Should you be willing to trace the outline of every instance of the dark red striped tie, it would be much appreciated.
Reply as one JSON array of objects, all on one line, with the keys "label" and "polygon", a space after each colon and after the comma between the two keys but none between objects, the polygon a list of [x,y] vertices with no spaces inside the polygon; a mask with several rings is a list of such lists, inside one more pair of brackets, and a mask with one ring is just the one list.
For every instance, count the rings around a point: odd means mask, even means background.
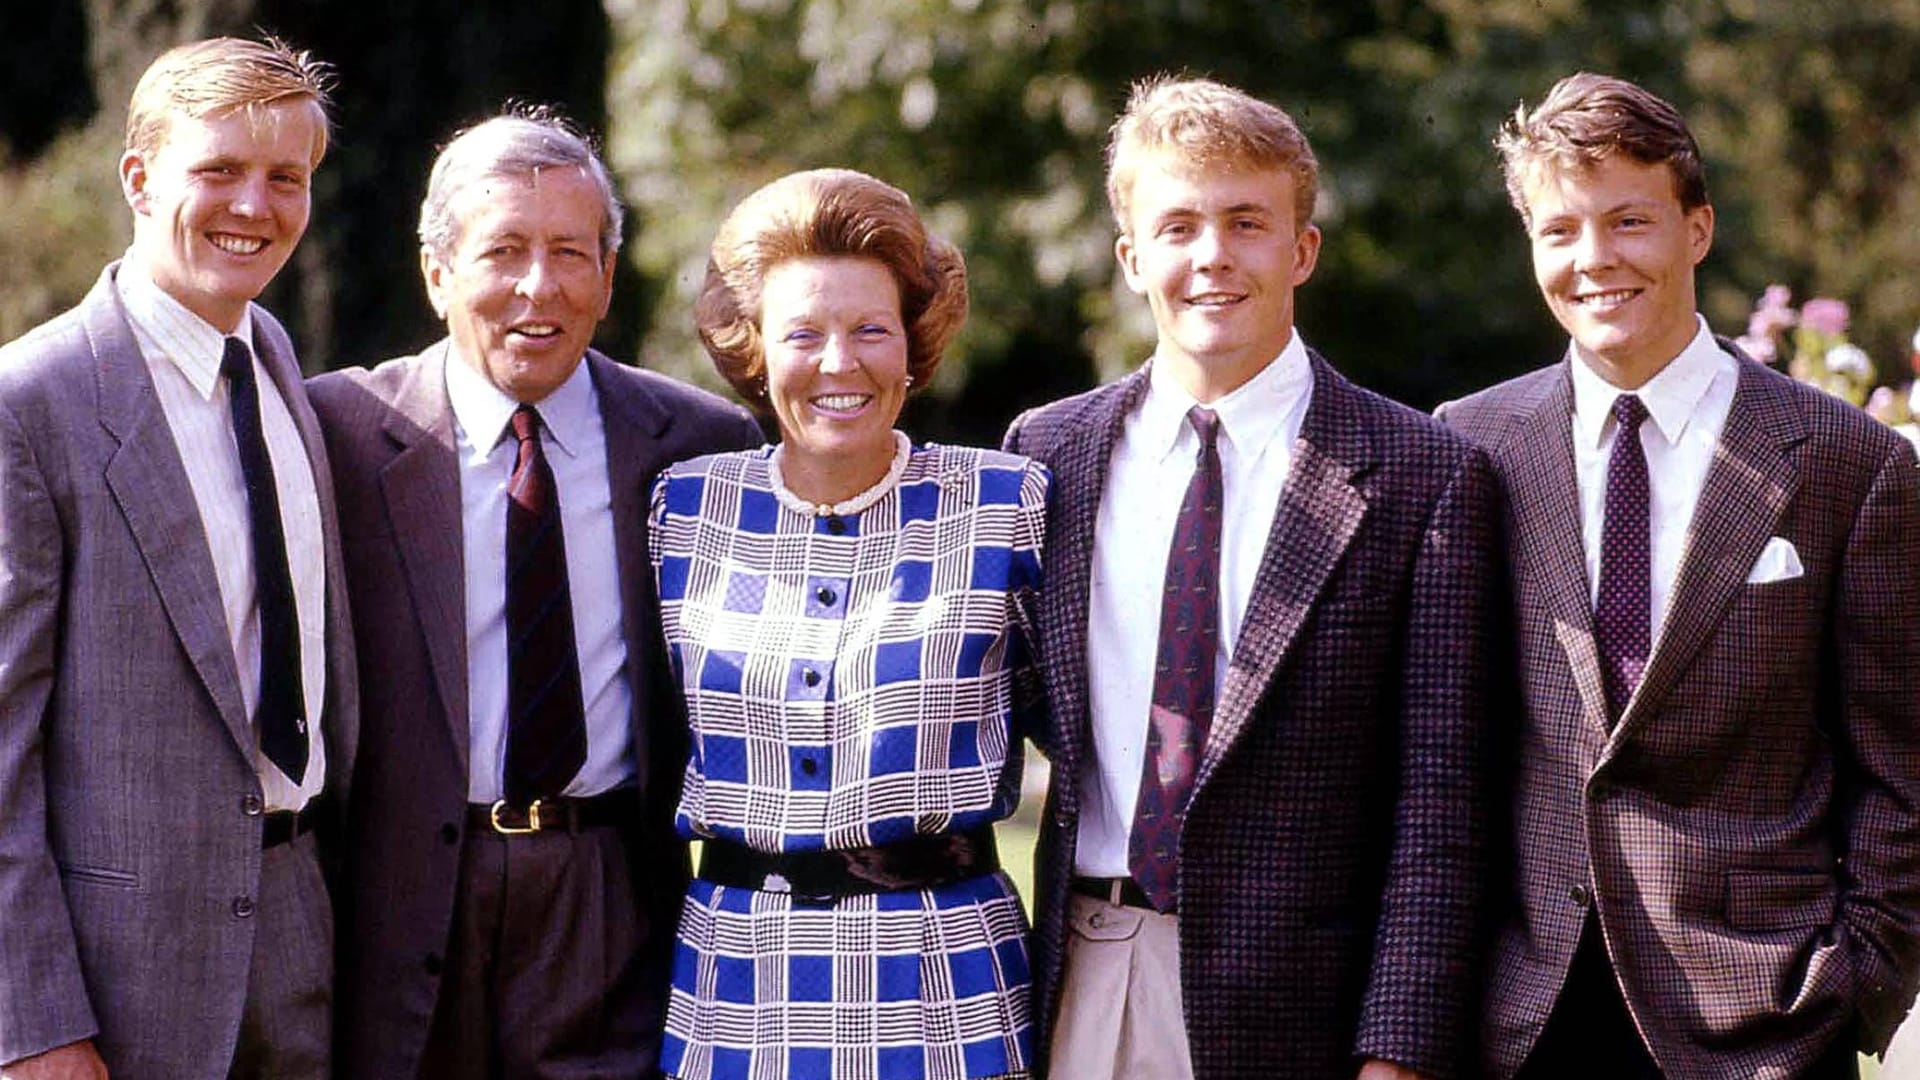
[{"label": "dark red striped tie", "polygon": [[504,783],[506,801],[522,809],[537,799],[559,796],[585,762],[587,742],[562,524],[553,475],[540,443],[540,414],[524,403],[512,414],[511,429],[518,442],[518,454],[508,488],[506,543],[509,708]]},{"label": "dark red striped tie", "polygon": [[1129,870],[1157,911],[1173,911],[1177,904],[1180,838],[1200,756],[1213,715],[1215,662],[1218,646],[1219,564],[1222,533],[1223,483],[1217,444],[1219,419],[1212,411],[1196,405],[1186,417],[1201,439],[1198,457],[1177,518],[1166,571],[1156,664],[1141,783],[1129,848]]}]

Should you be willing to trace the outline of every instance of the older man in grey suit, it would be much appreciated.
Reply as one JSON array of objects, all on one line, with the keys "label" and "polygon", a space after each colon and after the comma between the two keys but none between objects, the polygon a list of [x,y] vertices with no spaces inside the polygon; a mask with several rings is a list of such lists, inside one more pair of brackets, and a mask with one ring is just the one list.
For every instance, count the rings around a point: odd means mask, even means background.
[{"label": "older man in grey suit", "polygon": [[134,242],[77,307],[0,351],[0,1060],[7,1080],[106,1076],[163,1080],[329,1076],[332,925],[311,825],[322,789],[343,789],[355,728],[354,680],[328,469],[289,340],[274,318],[251,302],[289,256],[308,222],[310,177],[326,148],[325,69],[279,43],[218,39],[175,48],[153,63],[134,91],[120,176],[134,219]]},{"label": "older man in grey suit", "polygon": [[310,386],[338,472],[368,720],[350,820],[342,979],[341,1065],[353,1078],[630,1077],[652,1074],[664,1017],[669,949],[688,866],[668,818],[685,752],[659,634],[645,544],[648,487],[658,470],[681,457],[761,443],[760,430],[743,410],[671,380],[614,363],[587,346],[608,305],[622,218],[604,167],[584,140],[556,117],[537,111],[495,118],[456,137],[435,162],[419,225],[427,293],[450,335],[416,356],[318,378]]}]

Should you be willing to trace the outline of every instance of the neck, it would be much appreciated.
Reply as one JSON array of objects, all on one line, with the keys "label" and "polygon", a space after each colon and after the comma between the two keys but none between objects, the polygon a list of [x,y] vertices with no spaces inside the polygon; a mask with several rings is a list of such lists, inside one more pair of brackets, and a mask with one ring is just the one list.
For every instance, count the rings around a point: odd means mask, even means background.
[{"label": "neck", "polygon": [[1247,350],[1232,357],[1195,357],[1173,348],[1163,347],[1156,354],[1158,361],[1177,384],[1200,404],[1211,404],[1235,391],[1258,375],[1274,362],[1286,344],[1283,340],[1280,346],[1268,351]]},{"label": "neck", "polygon": [[876,449],[853,454],[824,455],[807,453],[792,443],[783,444],[780,462],[781,478],[786,488],[796,496],[812,503],[827,505],[846,501],[870,489],[886,477],[893,463],[895,443],[890,431],[886,442]]}]

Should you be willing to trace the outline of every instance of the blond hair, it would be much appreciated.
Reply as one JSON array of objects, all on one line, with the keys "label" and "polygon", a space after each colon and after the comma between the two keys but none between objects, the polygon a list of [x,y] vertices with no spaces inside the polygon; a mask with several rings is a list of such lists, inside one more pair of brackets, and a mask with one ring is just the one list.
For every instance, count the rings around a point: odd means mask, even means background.
[{"label": "blond hair", "polygon": [[1524,221],[1530,220],[1524,192],[1529,177],[1542,165],[1575,170],[1586,168],[1617,152],[1643,164],[1665,164],[1670,168],[1681,207],[1689,212],[1709,203],[1704,167],[1698,146],[1680,113],[1669,103],[1630,81],[1581,71],[1557,82],[1538,106],[1529,112],[1523,101],[1493,141],[1501,157],[1504,178],[1511,202]]},{"label": "blond hair", "polygon": [[1236,88],[1203,78],[1180,78],[1162,74],[1134,83],[1125,109],[1112,126],[1107,153],[1107,195],[1120,232],[1128,233],[1132,179],[1144,157],[1169,154],[1188,168],[1271,169],[1288,171],[1293,181],[1295,227],[1302,230],[1310,223],[1317,195],[1318,163],[1306,138],[1289,114]]},{"label": "blond hair", "polygon": [[907,194],[873,177],[847,169],[818,169],[793,173],[769,183],[744,199],[727,217],[713,242],[708,272],[694,311],[696,328],[718,371],[748,403],[764,411],[770,404],[765,385],[765,348],[760,332],[762,289],[769,270],[785,260],[814,257],[869,257],[886,267],[897,285],[908,342],[907,370],[914,386],[927,386],[946,348],[965,320],[968,304],[966,269],[961,255],[951,244],[929,233]]},{"label": "blond hair", "polygon": [[331,66],[271,35],[260,42],[224,36],[176,46],[157,58],[144,72],[131,95],[124,148],[147,156],[157,151],[166,138],[168,118],[175,113],[196,119],[223,116],[241,109],[251,110],[285,101],[310,101],[319,117],[314,158],[316,164],[327,148],[328,115],[333,78]]}]

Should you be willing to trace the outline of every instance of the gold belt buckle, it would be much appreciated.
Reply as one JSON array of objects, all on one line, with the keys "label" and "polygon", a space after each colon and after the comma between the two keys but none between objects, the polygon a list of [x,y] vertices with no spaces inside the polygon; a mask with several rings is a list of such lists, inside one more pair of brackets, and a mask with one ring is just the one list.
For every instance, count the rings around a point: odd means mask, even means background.
[{"label": "gold belt buckle", "polygon": [[527,810],[527,824],[523,828],[504,824],[501,819],[502,810],[509,808],[505,799],[499,799],[490,807],[490,824],[495,832],[502,835],[531,835],[543,830],[540,813],[542,801],[537,799],[530,804]]}]

